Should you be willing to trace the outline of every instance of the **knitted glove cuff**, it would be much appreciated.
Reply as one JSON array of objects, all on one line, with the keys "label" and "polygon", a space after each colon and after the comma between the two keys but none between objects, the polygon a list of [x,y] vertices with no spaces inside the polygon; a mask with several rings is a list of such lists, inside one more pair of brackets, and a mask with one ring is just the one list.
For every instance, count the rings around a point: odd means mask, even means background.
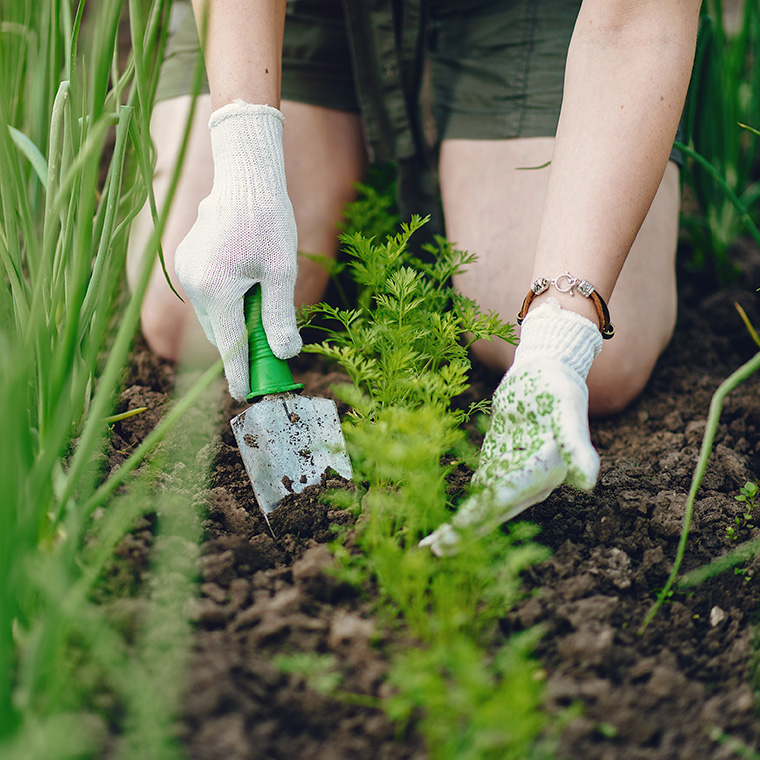
[{"label": "knitted glove cuff", "polygon": [[284,116],[279,110],[267,105],[252,104],[237,100],[214,111],[210,117],[209,124],[216,179],[229,177],[240,192],[256,195],[264,193],[271,195],[287,194],[284,168],[283,145],[283,134]]},{"label": "knitted glove cuff", "polygon": [[532,310],[525,319],[522,326],[520,342],[516,352],[513,367],[518,365],[523,368],[527,364],[537,360],[551,360],[558,361],[576,373],[582,382],[585,381],[593,361],[601,349],[602,339],[598,326],[588,319],[572,311],[561,308],[556,299],[550,298],[547,302]]},{"label": "knitted glove cuff", "polygon": [[209,129],[213,129],[226,120],[238,117],[266,115],[273,117],[278,120],[281,124],[284,124],[284,115],[277,108],[264,104],[252,104],[238,99],[233,102],[219,108],[212,113],[208,125]]}]

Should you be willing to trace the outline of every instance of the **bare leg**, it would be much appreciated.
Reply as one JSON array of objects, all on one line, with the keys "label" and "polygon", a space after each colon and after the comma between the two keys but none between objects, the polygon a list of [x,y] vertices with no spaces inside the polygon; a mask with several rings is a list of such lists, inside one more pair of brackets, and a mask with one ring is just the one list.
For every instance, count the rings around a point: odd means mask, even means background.
[{"label": "bare leg", "polygon": [[[461,248],[478,254],[479,260],[455,281],[458,289],[479,303],[482,309],[499,312],[504,321],[513,322],[530,283],[549,172],[548,168],[524,170],[518,168],[541,166],[552,158],[554,138],[526,138],[506,141],[449,140],[442,145],[440,166],[442,193],[448,237]],[[608,306],[617,330],[614,340],[606,342],[589,375],[590,409],[596,415],[617,411],[634,399],[643,388],[658,357],[672,335],[676,313],[675,258],[680,200],[677,167],[671,163],[623,268]],[[477,357],[496,369],[504,372],[511,363],[515,347],[505,343],[480,342],[474,348]]]},{"label": "bare leg", "polygon": [[[186,157],[169,216],[163,233],[162,244],[167,270],[174,286],[183,298],[184,303],[177,298],[168,286],[158,260],[155,265],[142,307],[142,331],[149,345],[158,355],[175,361],[188,351],[202,364],[217,359],[216,351],[206,339],[189,301],[174,273],[174,252],[196,220],[199,202],[210,192],[213,179],[213,169],[207,125],[211,112],[210,97],[200,97],[197,102]],[[190,96],[157,103],[152,116],[151,129],[157,155],[153,185],[158,209],[163,207],[191,105]],[[127,268],[128,281],[132,288],[138,276],[146,244],[154,226],[147,203],[133,223],[130,235]]]},{"label": "bare leg", "polygon": [[[363,178],[366,162],[359,117],[355,114],[282,101],[281,109],[285,115],[284,145],[287,182],[298,228],[299,250],[306,253],[334,257],[338,250],[337,225],[344,207],[354,196],[353,184]],[[188,149],[162,242],[167,269],[178,292],[184,294],[174,274],[174,252],[196,220],[198,204],[210,193],[213,180],[213,165],[207,125],[211,112],[210,96],[198,98]],[[157,263],[143,304],[142,326],[148,345],[162,357],[173,359],[201,354],[201,361],[218,358],[215,350],[207,341],[188,299],[183,303],[170,290]],[[154,109],[152,131],[157,153],[154,187],[158,207],[162,207],[191,103],[189,96],[158,103]],[[295,295],[296,305],[316,302],[322,297],[328,276],[322,267],[303,257],[299,261],[299,276]],[[146,243],[152,229],[151,213],[145,207],[136,220],[131,233],[127,272],[130,285],[135,282]]]},{"label": "bare leg", "polygon": [[[364,178],[367,162],[360,118],[358,114],[302,104],[284,100],[280,106],[285,116],[284,144],[286,176],[298,230],[298,247],[300,252],[334,258],[339,250],[338,225],[342,219],[345,205],[356,198],[355,184]],[[324,267],[304,257],[300,257],[298,280],[295,295],[296,305],[318,302],[322,298],[329,276]]]},{"label": "bare leg", "polygon": [[[526,168],[541,166],[551,159],[554,138],[526,138],[515,140],[494,141],[478,140],[446,140],[441,147],[439,170],[447,237],[458,247],[478,255],[478,260],[464,273],[455,279],[455,285],[467,296],[475,300],[483,310],[498,312],[503,321],[513,323],[529,282],[548,176],[548,168],[536,169]],[[512,361],[515,347],[502,341],[494,342],[480,341],[473,346],[477,356],[495,369],[506,371]]]}]

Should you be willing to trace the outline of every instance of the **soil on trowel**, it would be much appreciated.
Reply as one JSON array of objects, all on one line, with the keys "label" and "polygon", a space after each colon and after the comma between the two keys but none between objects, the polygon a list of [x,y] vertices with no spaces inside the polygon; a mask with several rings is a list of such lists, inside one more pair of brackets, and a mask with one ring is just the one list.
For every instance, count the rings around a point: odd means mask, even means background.
[{"label": "soil on trowel", "polygon": [[[756,325],[760,325],[756,288],[760,281],[760,251],[744,244],[736,253],[742,272],[738,284],[718,292],[711,280],[681,271],[679,318],[675,334],[640,399],[621,414],[592,424],[592,438],[601,456],[601,472],[596,489],[588,495],[563,488],[522,515],[542,528],[539,539],[553,550],[550,558],[525,573],[526,597],[502,618],[504,636],[539,624],[545,631],[537,649],[546,679],[547,711],[562,715],[571,706],[579,712],[562,731],[557,757],[609,760],[733,757],[731,746],[718,738],[721,732],[760,750],[753,663],[759,575],[758,560],[747,561],[695,587],[673,592],[642,636],[637,631],[672,567],[712,394],[716,386],[757,351],[733,304],[738,300]],[[320,497],[324,489],[353,487],[334,478],[287,497],[267,523],[258,509],[230,430],[220,423],[208,498],[200,568],[200,596],[194,607],[195,636],[180,732],[188,757],[199,760],[425,758],[424,742],[411,726],[402,734],[376,705],[388,693],[384,680],[393,649],[410,645],[402,633],[373,615],[373,588],[358,588],[340,577],[327,544],[340,534],[351,551],[353,512],[328,507]],[[695,569],[760,533],[754,517],[737,527],[744,508],[735,498],[742,486],[760,475],[760,377],[751,377],[727,398],[707,471],[697,497],[683,570]],[[116,425],[112,466],[141,439],[168,405],[173,370],[138,343],[122,407],[149,406],[150,413]],[[299,674],[285,672],[276,657],[306,654],[329,657],[343,696],[326,696]],[[295,373],[310,395],[328,395],[337,375],[311,357],[295,362]],[[151,543],[149,518],[123,542],[121,563],[144,564]],[[500,378],[478,367],[473,396],[489,397]],[[463,493],[471,473],[460,467],[452,476],[451,493]],[[140,569],[122,573],[131,589],[139,579]],[[226,421],[241,409],[230,404],[219,416]]]}]

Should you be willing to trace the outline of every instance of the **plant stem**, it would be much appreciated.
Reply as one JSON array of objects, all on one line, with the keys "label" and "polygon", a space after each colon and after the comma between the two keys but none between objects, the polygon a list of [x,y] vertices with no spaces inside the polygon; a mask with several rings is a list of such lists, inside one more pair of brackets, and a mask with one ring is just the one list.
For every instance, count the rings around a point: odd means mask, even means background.
[{"label": "plant stem", "polygon": [[687,501],[683,526],[673,568],[664,587],[636,633],[642,635],[666,598],[676,579],[684,555],[692,518],[695,499],[707,468],[724,401],[728,394],[760,368],[760,351],[755,356],[743,365],[722,382],[712,397],[707,423],[697,464]]},{"label": "plant stem", "polygon": [[760,538],[755,538],[738,546],[725,555],[714,560],[705,565],[690,572],[678,582],[678,588],[687,588],[695,586],[727,570],[753,558],[760,550]]}]

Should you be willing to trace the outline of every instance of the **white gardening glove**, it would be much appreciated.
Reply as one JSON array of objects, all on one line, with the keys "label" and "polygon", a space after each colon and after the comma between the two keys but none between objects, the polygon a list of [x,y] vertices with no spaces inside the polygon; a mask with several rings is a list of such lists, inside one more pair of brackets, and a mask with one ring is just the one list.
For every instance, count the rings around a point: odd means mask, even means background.
[{"label": "white gardening glove", "polygon": [[521,338],[512,366],[501,382],[493,397],[491,424],[482,448],[480,462],[471,484],[472,493],[452,519],[421,541],[419,546],[428,546],[438,557],[455,553],[463,531],[473,530],[480,537],[545,498],[562,482],[587,491],[594,487],[599,472],[599,456],[591,444],[588,420],[588,393],[586,378],[593,360],[601,348],[602,338],[598,327],[588,319],[560,307],[554,298],[529,313],[522,326]]},{"label": "white gardening glove", "polygon": [[278,358],[287,359],[300,352],[302,342],[295,323],[294,292],[297,270],[297,234],[293,212],[286,186],[282,143],[283,115],[273,107],[236,101],[215,111],[209,121],[214,167],[214,180],[211,194],[200,203],[196,223],[177,249],[175,267],[180,283],[190,298],[207,338],[220,350],[231,395],[241,401],[250,391],[247,336],[243,307],[243,296],[256,283],[261,283],[262,305],[262,323],[271,349]]}]

